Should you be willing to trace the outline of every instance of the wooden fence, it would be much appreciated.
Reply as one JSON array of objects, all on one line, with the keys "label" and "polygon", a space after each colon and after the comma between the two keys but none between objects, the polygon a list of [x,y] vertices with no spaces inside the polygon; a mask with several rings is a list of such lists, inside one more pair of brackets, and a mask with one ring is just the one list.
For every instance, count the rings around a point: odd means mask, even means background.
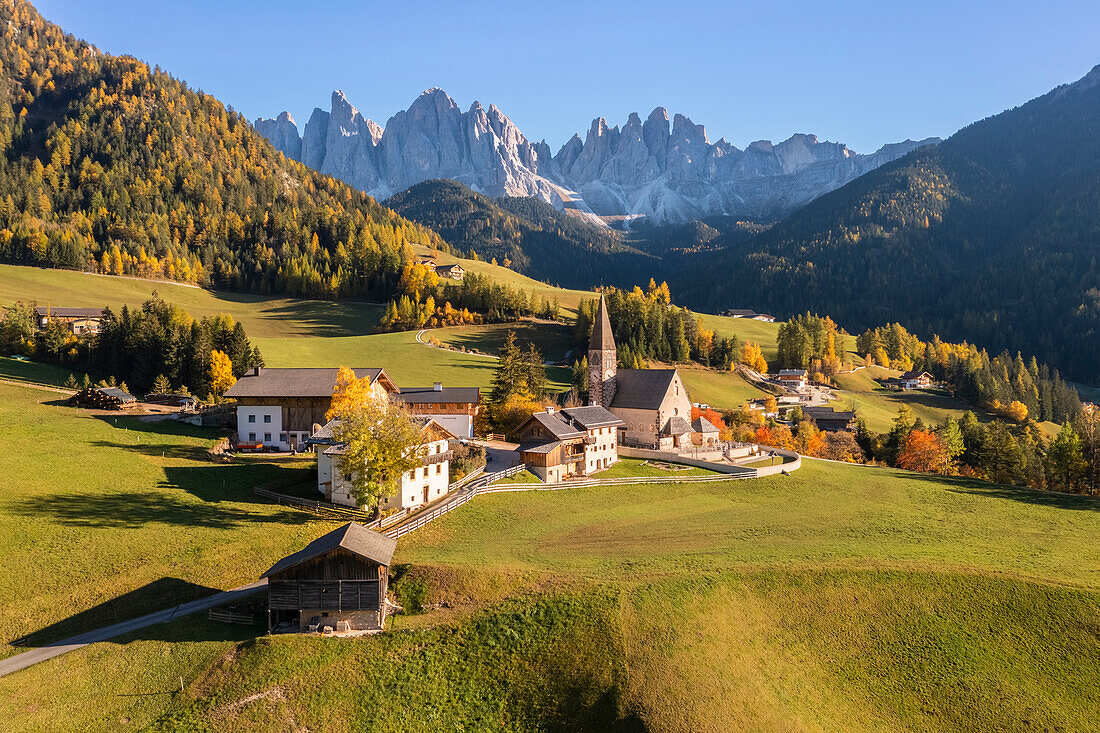
[{"label": "wooden fence", "polygon": [[379,520],[371,520],[371,515],[363,511],[318,500],[314,500],[278,493],[257,485],[253,490],[254,494],[274,501],[280,504],[286,504],[311,510],[315,513],[351,519],[365,523],[367,527],[376,528],[379,524]]},{"label": "wooden fence", "polygon": [[526,464],[520,464],[503,471],[482,475],[460,489],[442,504],[432,510],[415,515],[412,520],[384,532],[387,537],[397,539],[412,532],[446,513],[463,505],[481,493],[489,493],[485,490],[492,483],[501,479],[516,475],[526,470]]},{"label": "wooden fence", "polygon": [[209,610],[208,617],[210,621],[244,625],[250,625],[254,623],[254,616],[250,613],[236,612],[224,609],[214,608]]}]

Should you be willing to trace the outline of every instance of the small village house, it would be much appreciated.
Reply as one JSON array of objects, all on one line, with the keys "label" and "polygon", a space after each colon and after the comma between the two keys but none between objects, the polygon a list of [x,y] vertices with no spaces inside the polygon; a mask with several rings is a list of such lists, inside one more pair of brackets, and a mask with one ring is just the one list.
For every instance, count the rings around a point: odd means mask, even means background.
[{"label": "small village house", "polygon": [[802,408],[803,415],[807,418],[820,430],[830,432],[850,431],[855,429],[856,413],[849,411],[837,411],[830,407],[822,406],[808,406]]},{"label": "small village house", "polygon": [[774,322],[776,317],[763,313],[759,313],[750,309],[728,309],[719,314],[726,317],[757,320],[764,322]]},{"label": "small village house", "polygon": [[[237,402],[237,438],[241,443],[254,444],[261,443],[266,448],[286,451],[300,449],[309,438],[315,425],[323,425],[330,407],[338,370],[334,368],[269,368],[255,367],[243,376],[224,394]],[[399,389],[380,368],[358,368],[353,371],[358,379],[369,379],[372,395],[381,400],[387,399]]]},{"label": "small village house", "polygon": [[261,576],[268,579],[268,624],[269,632],[284,624],[302,631],[319,631],[348,632],[381,630],[385,624],[389,569],[396,541],[352,521],[313,541],[303,549],[280,560]]},{"label": "small village house", "polygon": [[77,335],[98,333],[105,316],[105,308],[63,307],[52,307],[48,305],[35,307],[39,328],[44,328],[51,322],[61,322],[67,324],[72,334]]},{"label": "small village house", "polygon": [[677,369],[618,369],[616,348],[604,297],[600,298],[589,346],[589,404],[603,406],[623,422],[619,437],[623,444],[666,450],[688,447],[691,443],[691,401]]},{"label": "small village house", "polygon": [[901,375],[898,380],[902,390],[917,389],[926,389],[931,388],[934,384],[934,378],[929,372],[921,370],[910,370]]},{"label": "small village house", "polygon": [[[419,451],[420,465],[403,475],[399,492],[383,499],[379,505],[381,511],[418,508],[447,495],[450,484],[450,461],[453,455],[449,444],[456,436],[430,417],[415,416],[411,419],[419,426],[422,444],[412,449]],[[340,468],[340,459],[347,447],[335,438],[334,431],[340,420],[331,420],[309,439],[310,444],[318,446],[317,472],[318,490],[328,502],[358,508],[352,483]]]},{"label": "small village house", "polygon": [[782,369],[775,375],[775,381],[783,386],[793,389],[800,389],[805,388],[808,384],[808,372],[804,369]]},{"label": "small village house", "polygon": [[549,407],[543,412],[535,413],[517,429],[520,458],[530,471],[548,484],[579,476],[586,476],[609,467],[617,462],[617,431],[624,423],[601,405],[558,409]]},{"label": "small village house", "polygon": [[454,280],[461,280],[464,278],[465,270],[458,262],[445,265],[437,265],[435,268],[437,275],[442,278],[446,278]]},{"label": "small village house", "polygon": [[403,403],[411,414],[430,418],[459,438],[472,438],[474,421],[480,408],[480,389],[476,387],[444,387],[442,383],[436,381],[431,388],[422,387],[402,388],[391,396],[392,401]]}]

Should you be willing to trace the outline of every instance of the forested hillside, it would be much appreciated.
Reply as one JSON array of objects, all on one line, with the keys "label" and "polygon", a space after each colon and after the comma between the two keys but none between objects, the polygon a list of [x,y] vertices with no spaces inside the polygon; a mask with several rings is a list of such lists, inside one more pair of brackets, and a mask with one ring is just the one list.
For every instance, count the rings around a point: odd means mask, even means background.
[{"label": "forested hillside", "polygon": [[363,296],[380,299],[399,291],[407,241],[445,247],[436,233],[404,220],[352,188],[284,158],[238,114],[217,100],[133,58],[106,55],[42,19],[30,4],[17,0],[0,6],[0,261],[178,280],[229,289],[320,297]]},{"label": "forested hillside", "polygon": [[420,183],[386,200],[386,204],[402,216],[431,228],[456,248],[472,251],[483,259],[495,258],[500,263],[526,275],[565,287],[588,287],[600,284],[615,284],[624,286],[648,279],[660,266],[660,261],[624,245],[616,233],[555,209],[539,199],[520,197],[491,198],[475,192],[458,182],[447,180],[433,180]]},{"label": "forested hillside", "polygon": [[1100,273],[1096,257],[1100,231],[1100,66],[1078,82],[1057,89],[1022,106],[968,126],[937,147],[926,147],[820,198],[754,239],[731,244],[720,256],[703,255],[669,281],[679,300],[705,311],[746,304],[784,316],[809,309],[827,312],[851,330],[896,320],[926,338],[935,333],[952,340],[969,340],[994,352],[1004,349],[1035,354],[1075,379],[1100,380]]}]

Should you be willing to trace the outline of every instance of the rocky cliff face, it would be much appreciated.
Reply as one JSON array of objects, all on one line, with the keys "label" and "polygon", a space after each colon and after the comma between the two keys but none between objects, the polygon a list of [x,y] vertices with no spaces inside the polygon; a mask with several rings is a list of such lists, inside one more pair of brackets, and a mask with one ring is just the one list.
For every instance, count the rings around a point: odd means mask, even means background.
[{"label": "rocky cliff face", "polygon": [[382,199],[424,180],[448,177],[489,196],[537,196],[561,208],[572,208],[592,216],[631,218],[645,216],[662,223],[680,222],[712,215],[729,215],[766,220],[780,218],[811,200],[922,145],[939,142],[936,138],[887,145],[871,155],[856,154],[840,143],[820,142],[812,135],[795,135],[783,142],[757,141],[742,151],[723,139],[710,144],[704,127],[677,113],[670,122],[665,108],[654,109],[644,122],[633,112],[621,129],[601,118],[594,120],[583,142],[576,134],[553,156],[545,141],[533,143],[493,104],[486,110],[477,101],[464,113],[442,89],[427,90],[409,108],[389,118],[384,128],[360,115],[341,92],[333,92],[329,112],[315,109],[301,137],[288,114],[256,121],[255,128],[287,155]]}]

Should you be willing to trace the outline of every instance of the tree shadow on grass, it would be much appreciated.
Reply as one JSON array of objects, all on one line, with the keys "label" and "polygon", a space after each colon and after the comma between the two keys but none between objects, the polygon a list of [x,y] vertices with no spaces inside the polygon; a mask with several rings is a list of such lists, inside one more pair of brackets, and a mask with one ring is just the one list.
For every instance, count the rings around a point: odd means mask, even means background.
[{"label": "tree shadow on grass", "polygon": [[135,491],[93,495],[77,493],[59,494],[24,502],[11,502],[6,509],[11,515],[39,519],[45,518],[64,526],[102,528],[140,528],[150,524],[194,528],[233,529],[255,523],[290,525],[304,524],[313,518],[308,513],[290,509],[280,509],[262,512],[216,500],[206,500],[201,503],[183,500],[162,492],[139,492]]},{"label": "tree shadow on grass", "polygon": [[[222,591],[176,578],[165,577],[97,605],[84,611],[44,627],[12,641],[10,646],[22,648],[49,646],[83,633],[197,600]],[[206,641],[240,640],[255,636],[257,627],[261,633],[266,629],[266,614],[256,613],[254,626],[206,622],[206,610],[192,615],[184,625],[177,622],[159,624],[136,630],[110,640],[119,643],[140,639]],[[264,605],[266,591],[260,590],[257,594],[237,602],[241,605]]]},{"label": "tree shadow on grass", "polygon": [[934,474],[916,473],[904,473],[905,477],[910,479],[935,483],[951,492],[976,496],[1016,501],[1039,506],[1078,511],[1100,511],[1100,498],[1060,492],[1038,490],[988,482],[975,479],[956,477],[947,477]]}]

